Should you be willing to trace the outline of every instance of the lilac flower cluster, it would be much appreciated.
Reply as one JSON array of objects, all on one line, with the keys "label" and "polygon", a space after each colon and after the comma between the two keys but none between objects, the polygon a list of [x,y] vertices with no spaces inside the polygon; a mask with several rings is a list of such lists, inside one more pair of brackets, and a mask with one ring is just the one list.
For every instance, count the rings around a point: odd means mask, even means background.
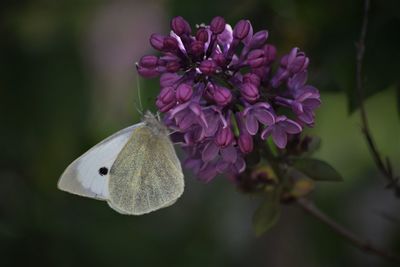
[{"label": "lilac flower cluster", "polygon": [[[142,57],[137,65],[138,72],[141,76],[149,78],[160,76],[161,91],[157,98],[156,105],[163,114],[166,124],[180,134],[184,149],[187,153],[185,165],[193,170],[199,178],[208,181],[220,173],[238,174],[245,170],[246,164],[244,159],[247,154],[253,151],[255,138],[266,140],[270,135],[278,148],[285,148],[289,136],[301,133],[304,126],[312,126],[314,122],[314,111],[320,104],[320,95],[317,89],[307,84],[307,67],[310,60],[298,48],[294,48],[280,59],[278,68],[273,72],[273,65],[276,61],[277,48],[267,43],[268,33],[265,29],[254,33],[251,23],[247,20],[241,20],[233,28],[221,17],[214,17],[209,25],[197,25],[195,33],[186,20],[181,17],[174,17],[171,22],[172,30],[169,35],[152,34],[150,44],[157,50],[161,52],[161,56],[147,55]],[[284,109],[291,110],[291,119],[281,113]]]}]

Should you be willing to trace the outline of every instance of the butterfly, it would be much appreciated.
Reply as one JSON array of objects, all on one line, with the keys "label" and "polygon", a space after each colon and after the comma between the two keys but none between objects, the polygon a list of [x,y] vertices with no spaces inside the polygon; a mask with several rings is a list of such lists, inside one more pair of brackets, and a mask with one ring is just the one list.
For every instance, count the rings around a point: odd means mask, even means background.
[{"label": "butterfly", "polygon": [[93,198],[106,201],[111,208],[122,214],[137,215],[145,214],[172,205],[181,196],[184,190],[184,177],[180,162],[177,156],[167,128],[152,113],[148,112],[144,115],[143,121],[119,131],[102,141],[70,164],[61,176],[58,183],[58,189],[82,196]]}]

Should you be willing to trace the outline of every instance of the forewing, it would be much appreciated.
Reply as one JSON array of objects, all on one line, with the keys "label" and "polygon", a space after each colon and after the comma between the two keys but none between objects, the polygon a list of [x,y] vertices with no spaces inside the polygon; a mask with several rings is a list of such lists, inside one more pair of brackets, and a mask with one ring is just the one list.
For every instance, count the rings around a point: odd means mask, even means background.
[{"label": "forewing", "polygon": [[[104,200],[108,199],[108,180],[111,167],[118,155],[125,145],[136,128],[142,125],[141,123],[126,128],[112,135],[93,147],[84,154],[69,165],[60,178],[58,184],[58,189],[82,196]],[[99,172],[100,168],[106,168],[107,172],[106,174],[102,174]]]},{"label": "forewing", "polygon": [[184,181],[181,166],[172,143],[167,135],[160,134],[155,136],[148,127],[144,126],[136,130],[124,148],[118,156],[111,169],[109,184],[109,204],[112,208],[121,213],[138,215],[147,213],[173,204],[181,195],[184,189]]}]

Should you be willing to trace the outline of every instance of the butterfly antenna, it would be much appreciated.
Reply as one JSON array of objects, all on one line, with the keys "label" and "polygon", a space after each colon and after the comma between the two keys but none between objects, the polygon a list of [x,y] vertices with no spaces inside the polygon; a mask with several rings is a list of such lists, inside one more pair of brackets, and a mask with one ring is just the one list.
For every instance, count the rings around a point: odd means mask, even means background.
[{"label": "butterfly antenna", "polygon": [[140,82],[140,78],[138,75],[136,80],[137,84],[137,88],[139,104],[139,109],[136,104],[136,108],[139,114],[143,117],[143,108],[141,98],[141,91]]},{"label": "butterfly antenna", "polygon": [[160,122],[161,120],[161,114],[158,110],[156,113],[157,120],[158,119]]},{"label": "butterfly antenna", "polygon": [[168,136],[170,136],[171,135],[179,132],[179,130],[174,130],[170,132],[169,131]]}]

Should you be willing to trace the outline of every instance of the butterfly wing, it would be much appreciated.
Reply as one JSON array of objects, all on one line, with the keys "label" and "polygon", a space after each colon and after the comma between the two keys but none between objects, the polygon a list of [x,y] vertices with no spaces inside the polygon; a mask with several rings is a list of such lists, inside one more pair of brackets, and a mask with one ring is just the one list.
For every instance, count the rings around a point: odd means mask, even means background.
[{"label": "butterfly wing", "polygon": [[[58,188],[64,191],[82,196],[104,200],[108,199],[108,180],[111,167],[120,152],[128,141],[134,130],[143,124],[139,123],[119,131],[96,145],[69,165],[64,172],[58,182]],[[106,168],[101,171],[99,170],[102,168]]]},{"label": "butterfly wing", "polygon": [[173,204],[181,195],[184,189],[184,180],[180,162],[176,155],[172,142],[166,134],[154,134],[149,127],[144,126],[137,129],[116,159],[110,171],[109,188],[109,197],[108,204],[117,211],[123,214],[129,214],[138,215],[147,213]]}]

